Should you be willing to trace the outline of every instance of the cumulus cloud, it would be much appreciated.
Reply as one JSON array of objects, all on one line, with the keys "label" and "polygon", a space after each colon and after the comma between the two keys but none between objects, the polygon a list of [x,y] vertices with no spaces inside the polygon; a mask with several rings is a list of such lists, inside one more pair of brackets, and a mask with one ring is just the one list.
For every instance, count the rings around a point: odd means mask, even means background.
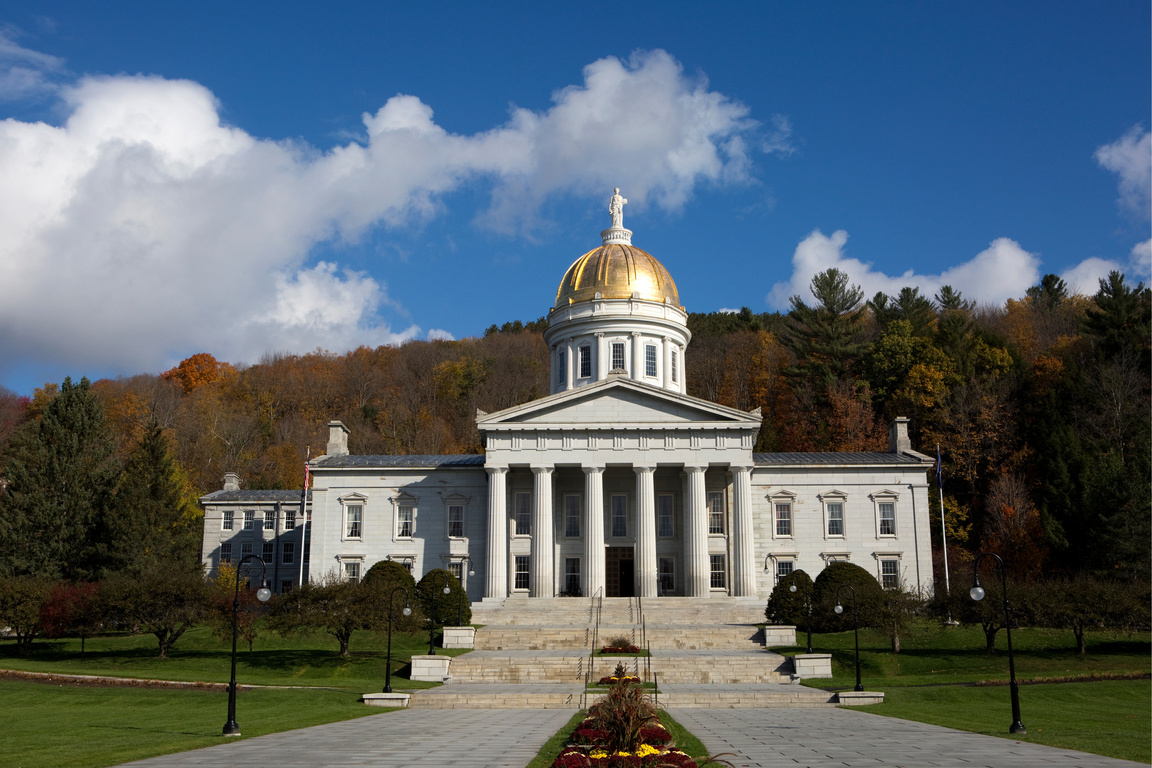
[{"label": "cumulus cloud", "polygon": [[931,297],[944,285],[951,285],[969,299],[996,304],[1023,296],[1027,288],[1040,281],[1039,258],[1008,238],[998,238],[970,260],[937,274],[917,274],[910,270],[898,276],[891,276],[873,268],[872,264],[847,256],[845,250],[849,234],[840,229],[828,237],[818,230],[813,232],[798,245],[793,255],[793,274],[788,281],[775,284],[765,299],[773,309],[786,310],[790,308],[789,299],[794,294],[811,303],[810,281],[816,274],[833,267],[848,274],[851,282],[861,287],[867,300],[880,291],[893,296],[906,286],[919,288],[922,294]]},{"label": "cumulus cloud", "polygon": [[1072,292],[1087,295],[1093,295],[1098,291],[1100,279],[1105,279],[1111,271],[1119,271],[1135,281],[1148,281],[1152,274],[1152,239],[1138,244],[1132,248],[1127,262],[1093,257],[1086,260],[1061,274],[1061,278],[1065,280]]},{"label": "cumulus cloud", "polygon": [[1148,219],[1152,213],[1152,135],[1137,124],[1116,142],[1099,147],[1093,156],[1103,168],[1119,175],[1119,203],[1125,209],[1143,219]]},{"label": "cumulus cloud", "polygon": [[10,27],[0,27],[0,101],[10,101],[40,95],[55,89],[54,77],[64,72],[64,62],[60,58],[25,48],[15,41],[16,31]]},{"label": "cumulus cloud", "polygon": [[[595,61],[584,70],[584,83],[556,91],[551,108],[536,112],[515,107],[506,123],[472,135],[454,135],[435,123],[432,108],[413,95],[397,95],[364,118],[364,139],[323,150],[294,142],[262,139],[222,122],[214,95],[196,82],[139,76],[86,77],[60,92],[66,118],[60,126],[8,119],[0,123],[0,286],[0,358],[57,362],[131,372],[163,368],[189,353],[209,349],[226,360],[255,360],[268,349],[301,351],[403,341],[421,335],[419,327],[394,330],[379,315],[390,302],[384,281],[325,262],[315,263],[314,248],[323,242],[354,241],[373,228],[418,225],[439,213],[443,195],[474,179],[492,185],[492,203],[481,219],[494,229],[523,229],[549,195],[599,194],[616,185],[626,188],[631,202],[678,209],[700,183],[743,183],[749,179],[750,149],[761,143],[746,107],[710,89],[703,77],[688,77],[670,54],[657,51]],[[61,62],[0,38],[0,62],[43,74],[61,69]],[[429,338],[450,337],[438,329]]]}]

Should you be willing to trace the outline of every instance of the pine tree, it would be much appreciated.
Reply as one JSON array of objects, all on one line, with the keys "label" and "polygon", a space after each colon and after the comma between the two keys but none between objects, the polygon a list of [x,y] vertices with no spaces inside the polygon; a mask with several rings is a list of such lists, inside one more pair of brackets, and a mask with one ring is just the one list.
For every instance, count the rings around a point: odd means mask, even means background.
[{"label": "pine tree", "polygon": [[105,419],[104,410],[85,377],[77,385],[66,377],[58,393],[46,403],[39,418],[25,423],[13,438],[7,452],[4,473],[8,485],[0,500],[0,574],[35,575],[49,578],[92,579],[99,573],[106,530],[106,518],[119,471],[114,455],[114,441]]},{"label": "pine tree", "polygon": [[783,339],[784,344],[796,354],[797,367],[789,371],[791,375],[808,379],[819,393],[826,393],[836,382],[848,379],[867,346],[862,339],[863,323],[866,307],[862,302],[863,294],[858,286],[849,285],[849,276],[834,267],[814,276],[811,282],[811,291],[816,301],[816,305],[810,306],[799,296],[792,296],[788,327]]},{"label": "pine tree", "polygon": [[141,572],[158,565],[175,566],[193,566],[199,562],[200,512],[195,500],[186,490],[187,483],[178,464],[169,452],[168,441],[159,426],[153,422],[148,425],[142,438],[129,457],[117,489],[115,513],[109,520],[108,567],[118,571]]}]

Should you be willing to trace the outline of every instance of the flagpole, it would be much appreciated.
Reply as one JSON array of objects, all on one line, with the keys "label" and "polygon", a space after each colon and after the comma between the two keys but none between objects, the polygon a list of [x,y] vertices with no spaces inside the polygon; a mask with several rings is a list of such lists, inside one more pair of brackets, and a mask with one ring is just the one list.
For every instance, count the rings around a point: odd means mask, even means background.
[{"label": "flagpole", "polygon": [[304,583],[304,574],[305,552],[308,545],[308,541],[307,537],[308,531],[307,497],[309,481],[309,470],[310,448],[308,448],[306,453],[305,474],[300,503],[301,513],[303,520],[300,557],[299,581],[298,586],[302,587]]},{"label": "flagpole", "polygon": [[948,617],[946,622],[950,625],[954,623],[951,615],[950,604],[951,597],[945,520],[943,495],[942,490],[942,461],[939,443],[937,445],[937,480],[939,492],[942,540],[944,563],[944,571],[946,586],[946,602]]}]

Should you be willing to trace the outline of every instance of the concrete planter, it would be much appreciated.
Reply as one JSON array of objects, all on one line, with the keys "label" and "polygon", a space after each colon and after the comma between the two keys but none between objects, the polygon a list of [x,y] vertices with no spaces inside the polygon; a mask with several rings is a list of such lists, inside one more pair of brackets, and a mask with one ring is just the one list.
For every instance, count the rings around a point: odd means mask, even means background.
[{"label": "concrete planter", "polygon": [[794,674],[802,678],[832,678],[831,661],[831,654],[815,654],[799,654],[792,656]]},{"label": "concrete planter", "polygon": [[362,702],[370,706],[407,708],[409,703],[410,694],[406,693],[394,693],[376,693],[364,694],[362,697]]},{"label": "concrete planter", "polygon": [[783,646],[791,646],[796,644],[796,630],[795,626],[781,625],[767,625],[764,629],[764,643],[766,647]]},{"label": "concrete planter", "polygon": [[837,703],[841,706],[860,706],[883,703],[884,699],[884,692],[860,691],[844,691],[837,694]]},{"label": "concrete planter", "polygon": [[470,626],[458,627],[444,626],[443,630],[442,647],[449,649],[474,649],[475,628]]},{"label": "concrete planter", "polygon": [[420,655],[411,657],[411,669],[410,680],[423,681],[443,682],[449,677],[450,657],[443,655]]}]

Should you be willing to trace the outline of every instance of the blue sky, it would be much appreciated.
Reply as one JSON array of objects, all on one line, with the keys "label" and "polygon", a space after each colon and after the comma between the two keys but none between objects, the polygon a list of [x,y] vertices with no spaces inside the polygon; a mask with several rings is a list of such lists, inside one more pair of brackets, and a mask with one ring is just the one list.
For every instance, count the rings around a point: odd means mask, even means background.
[{"label": "blue sky", "polygon": [[1148,2],[939,3],[917,2],[555,4],[204,2],[185,5],[137,2],[0,2],[0,384],[24,394],[50,380],[157,372],[198,351],[243,364],[271,351],[299,352],[481,334],[492,323],[544,316],[567,265],[598,243],[612,186],[621,186],[633,240],[669,267],[689,311],[784,309],[817,271],[838,265],[870,294],[916,284],[929,294],[949,282],[973,299],[998,305],[1054,271],[1088,294],[1112,267],[1147,282],[1150,259],[1149,187],[1152,110],[1152,20]]}]

